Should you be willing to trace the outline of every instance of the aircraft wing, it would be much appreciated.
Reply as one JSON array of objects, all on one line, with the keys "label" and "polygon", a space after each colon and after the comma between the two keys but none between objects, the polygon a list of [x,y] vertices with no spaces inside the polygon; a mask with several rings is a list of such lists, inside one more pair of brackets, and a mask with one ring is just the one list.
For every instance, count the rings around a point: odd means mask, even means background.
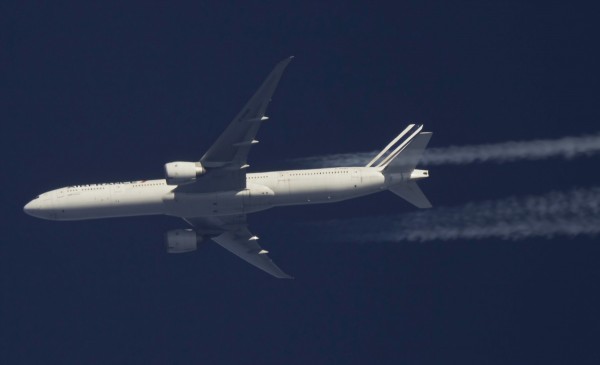
[{"label": "aircraft wing", "polygon": [[235,117],[224,131],[202,157],[199,162],[206,168],[207,172],[194,183],[178,187],[176,191],[187,192],[206,192],[241,189],[246,188],[245,168],[248,167],[247,158],[251,146],[259,142],[255,138],[262,122],[268,119],[265,114],[274,92],[285,69],[293,57],[290,57],[278,63],[259,88],[242,109]]},{"label": "aircraft wing", "polygon": [[277,278],[285,278],[289,279],[293,278],[281,270],[268,256],[268,251],[264,250],[258,243],[258,237],[254,236],[247,228],[246,215],[241,215],[206,217],[185,218],[186,221],[194,227],[199,235],[208,235],[214,241],[232,253],[256,267]]}]

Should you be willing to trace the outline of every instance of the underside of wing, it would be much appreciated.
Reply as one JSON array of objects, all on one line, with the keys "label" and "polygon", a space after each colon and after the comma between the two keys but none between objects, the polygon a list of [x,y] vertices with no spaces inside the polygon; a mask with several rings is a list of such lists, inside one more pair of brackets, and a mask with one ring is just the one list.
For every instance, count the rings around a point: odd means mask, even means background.
[{"label": "underside of wing", "polygon": [[226,232],[212,239],[220,245],[232,253],[251,264],[260,269],[277,278],[283,278],[290,279],[293,278],[281,270],[268,256],[268,251],[264,250],[257,242],[258,238],[252,235],[246,228],[235,231]]},{"label": "underside of wing", "polygon": [[247,230],[246,215],[233,215],[231,216],[207,217],[184,218],[185,220],[193,226],[199,235],[207,236],[220,245],[232,253],[256,267],[277,278],[283,278],[290,279],[291,277],[280,269],[268,256],[268,251],[263,249],[258,243],[258,238]]},{"label": "underside of wing", "polygon": [[202,157],[199,163],[206,169],[206,173],[194,183],[179,186],[176,191],[183,192],[207,192],[242,189],[246,187],[245,169],[248,167],[247,158],[250,148],[258,142],[255,138],[262,122],[268,119],[265,115],[268,105],[286,67],[293,57],[289,57],[277,64],[259,88],[242,109],[235,117],[224,131]]},{"label": "underside of wing", "polygon": [[232,164],[239,168],[246,164],[247,155],[251,146],[256,143],[255,137],[262,121],[266,120],[265,113],[274,92],[285,69],[293,57],[290,57],[278,63],[259,88],[238,114],[234,118],[226,129],[204,155],[200,161],[202,165],[208,168],[213,167],[219,167]]}]

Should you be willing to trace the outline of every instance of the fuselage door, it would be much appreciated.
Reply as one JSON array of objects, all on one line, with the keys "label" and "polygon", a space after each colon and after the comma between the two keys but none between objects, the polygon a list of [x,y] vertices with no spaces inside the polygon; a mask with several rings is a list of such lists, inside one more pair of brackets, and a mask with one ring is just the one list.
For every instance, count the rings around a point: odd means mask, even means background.
[{"label": "fuselage door", "polygon": [[351,182],[354,188],[359,188],[362,182],[362,175],[359,171],[358,169],[350,169],[351,177]]},{"label": "fuselage door", "polygon": [[290,193],[290,178],[288,173],[284,172],[280,172],[278,173],[277,174],[277,179],[276,194],[287,195]]}]

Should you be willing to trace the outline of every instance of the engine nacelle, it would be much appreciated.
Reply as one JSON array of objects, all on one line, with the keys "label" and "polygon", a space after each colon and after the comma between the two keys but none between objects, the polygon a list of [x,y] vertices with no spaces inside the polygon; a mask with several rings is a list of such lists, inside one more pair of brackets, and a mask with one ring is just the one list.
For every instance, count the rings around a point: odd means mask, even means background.
[{"label": "engine nacelle", "polygon": [[206,171],[202,165],[198,162],[183,162],[179,161],[177,162],[171,162],[164,165],[166,181],[168,185],[178,185],[187,184],[191,183],[195,181],[197,177],[205,173]]},{"label": "engine nacelle", "polygon": [[197,235],[196,232],[191,229],[180,229],[176,230],[172,230],[167,232],[165,236],[166,245],[166,249],[168,253],[185,253],[195,251],[197,248],[197,244],[202,241],[202,237]]}]

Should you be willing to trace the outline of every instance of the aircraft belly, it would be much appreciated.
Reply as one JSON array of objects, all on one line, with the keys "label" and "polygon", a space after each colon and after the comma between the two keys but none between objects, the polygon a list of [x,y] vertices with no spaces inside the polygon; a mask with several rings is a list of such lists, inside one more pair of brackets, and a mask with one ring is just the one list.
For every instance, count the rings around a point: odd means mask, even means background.
[{"label": "aircraft belly", "polygon": [[289,191],[281,194],[277,190],[274,199],[275,205],[283,206],[288,205],[316,204],[341,201],[374,193],[383,189],[384,180],[383,175],[377,172],[366,174],[358,168],[357,170],[348,175],[336,176],[301,177],[290,179]]},{"label": "aircraft belly", "polygon": [[166,195],[163,200],[166,214],[182,217],[191,217],[216,216],[242,214],[246,212],[245,206],[248,200],[249,191],[246,189],[239,191],[229,191],[213,193],[170,193]]}]

